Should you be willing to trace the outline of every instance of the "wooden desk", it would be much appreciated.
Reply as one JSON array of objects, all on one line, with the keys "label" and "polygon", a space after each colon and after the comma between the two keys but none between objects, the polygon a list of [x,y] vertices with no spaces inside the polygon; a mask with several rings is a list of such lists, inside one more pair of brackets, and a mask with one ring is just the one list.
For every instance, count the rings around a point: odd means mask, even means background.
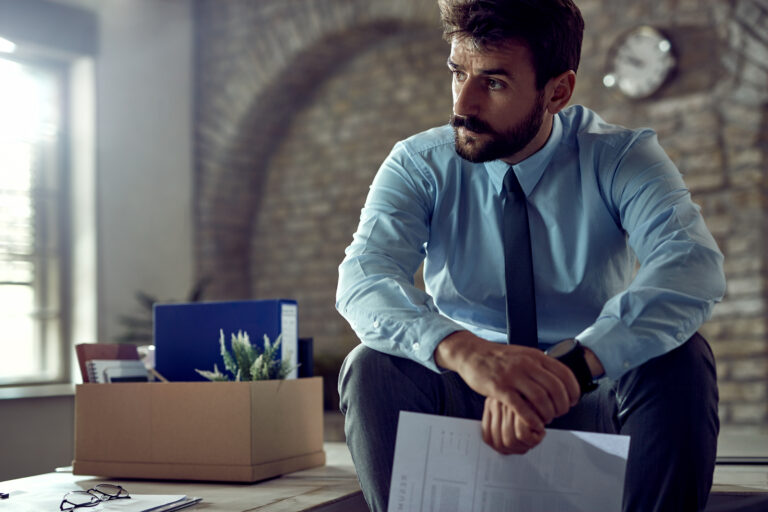
[{"label": "wooden desk", "polygon": [[[740,435],[724,433],[719,436],[717,453],[719,461],[733,463],[720,463],[716,465],[712,490],[705,512],[760,512],[768,510],[768,463],[765,459],[768,454],[768,436],[762,435]],[[736,464],[737,461],[750,461],[752,464]],[[762,457],[762,461],[756,459]]]},{"label": "wooden desk", "polygon": [[[0,511],[12,510],[13,491],[20,490],[31,492],[36,489],[61,490],[61,496],[69,490],[88,489],[99,483],[109,482],[121,485],[133,494],[173,494],[203,497],[203,501],[193,507],[184,510],[215,512],[364,512],[368,510],[359,487],[351,458],[344,443],[325,443],[327,462],[326,466],[302,471],[254,484],[238,484],[128,480],[122,479],[105,479],[86,476],[76,476],[69,473],[52,473],[8,481],[0,484],[0,490],[6,492],[11,491],[11,498],[0,502]],[[58,508],[58,500],[53,506],[52,511]]]},{"label": "wooden desk", "polygon": [[[60,489],[62,497],[66,491],[81,488],[86,489],[103,482],[119,483],[134,494],[183,494],[202,497],[203,501],[189,510],[193,512],[198,510],[212,512],[364,512],[368,510],[361,494],[350,455],[344,443],[325,443],[327,466],[298,472],[255,484],[237,484],[124,480],[112,480],[83,476],[75,476],[70,473],[52,473],[3,482],[0,487],[3,492],[18,490],[33,491],[37,489]],[[768,510],[768,465],[729,465],[717,465],[707,512]],[[768,437],[740,436],[721,436],[718,454],[732,457],[768,453]],[[13,494],[10,499],[0,503],[0,512],[11,509]]]}]

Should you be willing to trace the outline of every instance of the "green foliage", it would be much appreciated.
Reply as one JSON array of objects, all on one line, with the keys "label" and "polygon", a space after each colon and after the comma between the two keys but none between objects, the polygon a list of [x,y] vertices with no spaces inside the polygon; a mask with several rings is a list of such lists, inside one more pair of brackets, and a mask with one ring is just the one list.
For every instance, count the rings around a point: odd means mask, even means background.
[{"label": "green foliage", "polygon": [[294,369],[288,361],[283,361],[277,358],[277,351],[281,342],[281,335],[277,338],[275,342],[271,343],[268,336],[264,335],[264,350],[260,351],[255,345],[251,345],[248,334],[241,331],[231,336],[231,352],[226,348],[223,330],[220,330],[220,350],[225,369],[232,377],[219,371],[215,363],[213,371],[194,370],[207,379],[213,381],[228,381],[233,379],[237,381],[249,381],[279,379],[283,379]]},{"label": "green foliage", "polygon": [[225,375],[220,372],[215,363],[214,366],[214,371],[209,371],[195,370],[202,376],[211,381],[229,381],[230,379]]},{"label": "green foliage", "polygon": [[238,368],[232,356],[226,348],[225,344],[225,340],[223,330],[220,330],[220,352],[225,365],[225,369],[234,375],[238,373]]}]

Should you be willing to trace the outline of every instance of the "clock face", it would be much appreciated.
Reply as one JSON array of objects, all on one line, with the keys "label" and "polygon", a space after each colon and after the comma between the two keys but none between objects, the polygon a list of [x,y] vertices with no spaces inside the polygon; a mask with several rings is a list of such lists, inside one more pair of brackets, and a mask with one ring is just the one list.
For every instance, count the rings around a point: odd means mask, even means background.
[{"label": "clock face", "polygon": [[609,58],[607,74],[603,77],[603,82],[606,87],[615,87],[625,95],[631,98],[642,98],[650,96],[660,88],[675,67],[675,61],[670,41],[657,30],[649,26],[642,26],[634,29],[622,37],[614,47]]}]

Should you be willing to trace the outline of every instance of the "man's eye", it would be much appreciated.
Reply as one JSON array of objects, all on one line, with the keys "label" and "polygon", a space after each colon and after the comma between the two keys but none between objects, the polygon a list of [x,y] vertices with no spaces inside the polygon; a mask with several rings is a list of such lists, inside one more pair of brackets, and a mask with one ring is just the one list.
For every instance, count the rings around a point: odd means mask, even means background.
[{"label": "man's eye", "polygon": [[503,84],[499,81],[493,79],[489,79],[488,82],[488,88],[492,90],[499,90],[504,88]]},{"label": "man's eye", "polygon": [[466,73],[462,71],[458,70],[452,70],[453,75],[456,80],[461,82],[465,80],[466,78]]}]

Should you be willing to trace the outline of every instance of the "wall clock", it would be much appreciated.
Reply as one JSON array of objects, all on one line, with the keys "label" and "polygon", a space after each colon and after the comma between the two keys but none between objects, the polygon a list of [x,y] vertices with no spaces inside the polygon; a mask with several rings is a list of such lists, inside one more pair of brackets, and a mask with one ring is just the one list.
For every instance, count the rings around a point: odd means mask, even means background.
[{"label": "wall clock", "polygon": [[671,42],[667,37],[654,27],[643,25],[635,28],[621,36],[615,43],[608,54],[607,71],[603,79],[603,84],[609,88],[615,88],[629,98],[638,99],[649,97],[659,90],[675,69],[676,61]]}]

